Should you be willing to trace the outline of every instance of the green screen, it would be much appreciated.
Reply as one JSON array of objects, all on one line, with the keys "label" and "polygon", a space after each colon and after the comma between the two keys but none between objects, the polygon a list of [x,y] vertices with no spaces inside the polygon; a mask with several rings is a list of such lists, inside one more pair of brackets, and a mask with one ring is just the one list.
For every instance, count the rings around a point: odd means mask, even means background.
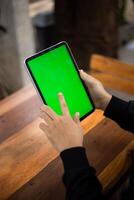
[{"label": "green screen", "polygon": [[31,73],[35,80],[36,84],[39,88],[42,95],[46,102],[56,113],[60,115],[62,114],[58,98],[58,93],[61,92],[63,93],[69,109],[70,113],[72,117],[74,116],[75,112],[79,112],[80,114],[80,118],[81,118],[93,110],[93,106],[89,98],[81,81],[77,71],[74,65],[74,63],[68,51],[67,47],[63,44],[53,49],[35,57],[34,57],[27,62]]}]

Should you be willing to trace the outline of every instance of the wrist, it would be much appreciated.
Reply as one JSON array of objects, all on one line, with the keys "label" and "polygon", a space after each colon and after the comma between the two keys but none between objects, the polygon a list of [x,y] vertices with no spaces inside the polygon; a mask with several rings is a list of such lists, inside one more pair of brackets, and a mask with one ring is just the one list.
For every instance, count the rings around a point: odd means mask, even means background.
[{"label": "wrist", "polygon": [[75,145],[70,145],[63,148],[58,149],[59,153],[63,152],[70,149],[77,148],[83,148],[83,144],[79,144]]},{"label": "wrist", "polygon": [[70,170],[71,168],[71,170],[82,167],[82,166],[86,166],[89,167],[89,163],[87,158],[85,148],[83,147],[75,147],[73,148],[67,149],[61,152],[60,155],[61,159],[62,159],[65,171],[68,170]]},{"label": "wrist", "polygon": [[101,108],[104,112],[109,103],[112,97],[113,96],[108,93],[107,92],[104,96],[104,97],[101,104]]}]

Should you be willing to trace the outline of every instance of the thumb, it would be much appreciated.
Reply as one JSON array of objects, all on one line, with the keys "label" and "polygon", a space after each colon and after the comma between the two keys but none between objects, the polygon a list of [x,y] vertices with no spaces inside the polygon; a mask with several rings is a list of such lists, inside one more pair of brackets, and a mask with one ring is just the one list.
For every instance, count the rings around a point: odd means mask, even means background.
[{"label": "thumb", "polygon": [[77,125],[80,125],[79,112],[76,112],[74,116],[74,120]]},{"label": "thumb", "polygon": [[82,70],[80,70],[80,74],[81,78],[86,82],[84,83],[90,84],[90,86],[92,86],[96,84],[97,80],[98,79],[96,79],[90,75],[86,73]]}]

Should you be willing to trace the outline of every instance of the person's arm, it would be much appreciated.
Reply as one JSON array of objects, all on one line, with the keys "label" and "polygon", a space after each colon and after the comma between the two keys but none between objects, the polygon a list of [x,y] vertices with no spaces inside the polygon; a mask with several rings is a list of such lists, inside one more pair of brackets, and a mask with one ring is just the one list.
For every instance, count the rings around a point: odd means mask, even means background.
[{"label": "person's arm", "polygon": [[70,115],[63,95],[59,93],[59,98],[62,110],[62,116],[57,115],[52,109],[45,105],[42,108],[42,112],[41,117],[43,121],[40,125],[40,127],[46,135],[49,140],[52,144],[60,153],[61,158],[63,162],[65,172],[63,179],[66,189],[66,200],[102,200],[102,189],[101,185],[99,181],[95,175],[95,169],[89,165],[85,150],[83,147],[83,130],[80,124],[79,116],[77,112],[73,120]]},{"label": "person's arm", "polygon": [[95,174],[96,174],[96,172],[94,168],[90,166],[86,155],[85,148],[81,147],[76,147],[74,148],[73,148],[62,151],[60,155],[63,162],[64,168],[65,173],[64,171],[63,181],[66,187],[66,199],[69,200],[101,200],[103,199],[102,192],[102,187]]},{"label": "person's arm", "polygon": [[127,102],[120,99],[114,96],[112,96],[112,98],[109,103],[105,110],[104,115],[109,118],[117,122],[120,126],[121,127],[124,129],[125,129],[134,133],[134,101],[131,101]]},{"label": "person's arm", "polygon": [[134,101],[131,101],[127,102],[120,99],[114,96],[111,96],[104,88],[101,82],[98,80],[89,75],[82,70],[80,70],[80,73],[81,77],[85,82],[85,83],[87,86],[95,104],[96,108],[102,109],[104,111],[104,115],[109,118],[113,120],[118,123],[121,127],[129,131],[134,132]]}]

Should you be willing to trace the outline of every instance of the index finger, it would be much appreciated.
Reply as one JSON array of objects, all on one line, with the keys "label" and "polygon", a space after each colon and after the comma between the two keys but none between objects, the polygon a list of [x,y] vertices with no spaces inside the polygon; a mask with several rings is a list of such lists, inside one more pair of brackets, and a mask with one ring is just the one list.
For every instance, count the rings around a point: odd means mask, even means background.
[{"label": "index finger", "polygon": [[70,115],[68,107],[64,97],[62,93],[58,93],[58,97],[59,99],[62,112],[63,115]]}]

